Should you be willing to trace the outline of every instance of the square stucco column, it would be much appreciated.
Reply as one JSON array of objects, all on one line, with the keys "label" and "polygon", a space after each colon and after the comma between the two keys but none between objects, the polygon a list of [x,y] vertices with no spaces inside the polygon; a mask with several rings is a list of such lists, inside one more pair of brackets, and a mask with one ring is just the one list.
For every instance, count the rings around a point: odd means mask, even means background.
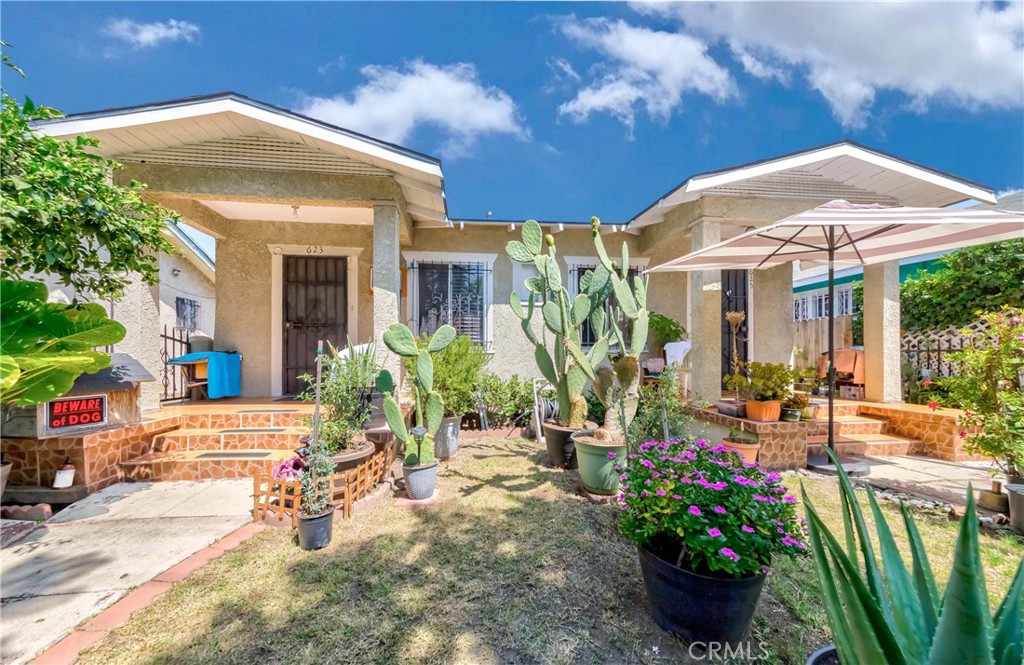
[{"label": "square stucco column", "polygon": [[[712,403],[721,398],[721,368],[722,362],[721,333],[722,329],[721,270],[706,270],[689,272],[690,334],[693,346],[689,356],[691,363],[691,389],[693,396]],[[700,219],[691,226],[691,252],[720,242],[720,227],[718,222]]]},{"label": "square stucco column", "polygon": [[749,328],[753,332],[752,359],[763,362],[791,364],[794,332],[793,311],[793,264],[787,263],[773,268],[752,271],[752,280],[753,286],[750,300],[751,320]]},{"label": "square stucco column", "polygon": [[865,391],[867,400],[882,402],[898,402],[902,397],[900,363],[900,324],[899,261],[891,261],[865,267],[863,298],[865,365]]},{"label": "square stucco column", "polygon": [[113,305],[113,317],[125,326],[126,332],[124,339],[113,347],[114,352],[130,354],[153,375],[154,381],[145,382],[141,384],[139,403],[140,410],[144,413],[159,410],[161,403],[163,362],[161,358],[162,344],[160,333],[159,291],[157,286],[149,286],[138,280],[130,284],[125,290],[122,298]]},{"label": "square stucco column", "polygon": [[384,368],[390,371],[397,382],[400,378],[400,365],[398,357],[384,346],[382,335],[392,323],[401,322],[400,307],[400,295],[401,283],[399,243],[400,216],[397,206],[392,203],[374,204],[373,259],[372,281],[373,297],[373,320],[374,340],[384,362]]}]

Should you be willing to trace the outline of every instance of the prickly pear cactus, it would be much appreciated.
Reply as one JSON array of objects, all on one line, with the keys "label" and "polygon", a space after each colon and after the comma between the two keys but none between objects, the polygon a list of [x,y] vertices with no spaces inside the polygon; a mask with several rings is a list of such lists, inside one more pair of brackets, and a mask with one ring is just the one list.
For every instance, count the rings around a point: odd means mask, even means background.
[{"label": "prickly pear cactus", "polygon": [[433,377],[434,371],[432,355],[449,346],[456,337],[456,330],[448,325],[441,326],[427,341],[417,339],[408,327],[399,323],[393,323],[383,335],[384,344],[393,352],[405,358],[414,358],[416,370],[411,392],[415,401],[415,423],[417,427],[425,427],[427,434],[417,442],[406,426],[396,395],[394,379],[388,371],[380,371],[377,380],[377,388],[384,396],[383,411],[389,427],[396,438],[404,443],[406,452],[405,463],[408,467],[427,465],[434,461],[433,442],[443,416],[443,401],[441,395],[433,389]]}]

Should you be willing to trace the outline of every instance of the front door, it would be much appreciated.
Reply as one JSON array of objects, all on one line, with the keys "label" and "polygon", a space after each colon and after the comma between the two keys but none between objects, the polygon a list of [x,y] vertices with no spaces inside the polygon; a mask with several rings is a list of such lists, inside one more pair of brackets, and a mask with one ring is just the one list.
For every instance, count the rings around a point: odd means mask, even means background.
[{"label": "front door", "polygon": [[732,373],[733,354],[732,349],[732,334],[731,327],[725,316],[726,312],[735,311],[745,312],[746,317],[738,329],[736,342],[738,361],[744,361],[748,360],[747,345],[749,317],[748,296],[748,281],[749,275],[747,270],[721,270],[722,312],[722,378]]},{"label": "front door", "polygon": [[340,349],[346,345],[347,325],[347,258],[341,257],[285,256],[283,264],[283,384],[285,394],[292,395],[302,392],[307,384],[296,377],[314,373],[318,340],[327,340]]}]

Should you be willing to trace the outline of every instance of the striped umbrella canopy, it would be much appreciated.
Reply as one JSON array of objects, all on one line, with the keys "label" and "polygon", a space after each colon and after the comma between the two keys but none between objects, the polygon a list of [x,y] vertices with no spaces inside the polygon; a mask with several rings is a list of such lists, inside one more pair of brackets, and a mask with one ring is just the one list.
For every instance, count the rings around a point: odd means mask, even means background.
[{"label": "striped umbrella canopy", "polygon": [[826,264],[831,260],[836,265],[867,265],[940,251],[1003,240],[1024,238],[1024,216],[988,209],[968,209],[889,207],[876,204],[852,204],[843,200],[837,200],[745,233],[651,268],[647,272],[687,271],[713,269],[750,269],[769,268],[798,260],[803,268]]},{"label": "striped umbrella canopy", "polygon": [[[723,269],[766,269],[798,261],[803,268],[828,264],[828,342],[829,358],[834,357],[834,269],[836,265],[869,265],[928,253],[1005,240],[1024,238],[1024,216],[990,209],[969,209],[890,207],[877,204],[853,204],[843,200],[837,200],[737,236],[648,269],[647,273]],[[834,447],[834,414],[835,370],[830,361],[828,371],[829,411],[828,446]]]}]

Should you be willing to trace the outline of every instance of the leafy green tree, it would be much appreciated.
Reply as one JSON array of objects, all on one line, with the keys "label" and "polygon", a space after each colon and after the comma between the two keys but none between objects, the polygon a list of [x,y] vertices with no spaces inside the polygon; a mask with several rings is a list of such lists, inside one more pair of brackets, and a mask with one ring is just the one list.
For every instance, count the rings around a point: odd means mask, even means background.
[{"label": "leafy green tree", "polygon": [[[60,112],[48,107],[37,107],[28,97],[22,105],[4,91],[2,97],[0,152],[0,274],[5,279],[17,279],[29,274],[51,274],[83,296],[103,299],[118,298],[133,281],[155,284],[159,277],[158,254],[177,252],[163,234],[166,222],[177,223],[178,215],[142,198],[143,184],[133,181],[124,186],[114,184],[110,175],[122,165],[89,152],[100,144],[86,137],[63,140],[38,134],[31,129],[34,122],[60,117]],[[4,53],[3,64],[20,73]]]}]

